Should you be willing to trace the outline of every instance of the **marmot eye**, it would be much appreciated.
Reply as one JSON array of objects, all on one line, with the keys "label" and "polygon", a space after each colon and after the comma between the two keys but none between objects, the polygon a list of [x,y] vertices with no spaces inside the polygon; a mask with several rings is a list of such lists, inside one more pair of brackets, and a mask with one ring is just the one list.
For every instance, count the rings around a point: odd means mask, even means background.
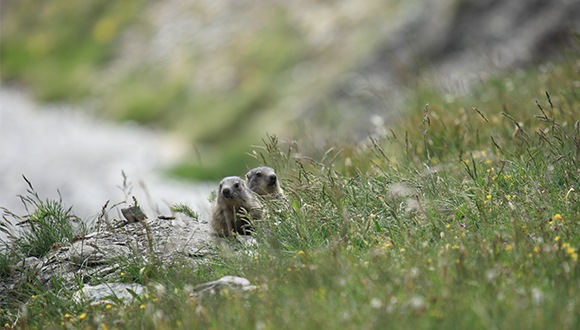
[{"label": "marmot eye", "polygon": [[257,177],[261,177],[261,172],[257,172],[256,175]]},{"label": "marmot eye", "polygon": [[235,189],[239,188],[239,183],[235,183],[234,186],[234,188],[237,188]]}]

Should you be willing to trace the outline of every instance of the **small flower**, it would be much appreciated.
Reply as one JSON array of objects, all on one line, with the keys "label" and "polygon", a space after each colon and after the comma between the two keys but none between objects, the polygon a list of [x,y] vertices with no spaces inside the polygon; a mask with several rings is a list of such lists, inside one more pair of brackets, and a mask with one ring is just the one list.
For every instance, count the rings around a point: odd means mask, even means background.
[{"label": "small flower", "polygon": [[400,251],[403,252],[406,250],[403,248],[401,248]]},{"label": "small flower", "polygon": [[122,277],[123,276],[126,274],[123,272],[120,273]]},{"label": "small flower", "polygon": [[530,257],[531,258],[533,254],[530,252],[528,255],[528,257]]},{"label": "small flower", "polygon": [[109,304],[108,303],[105,307],[106,309],[110,309],[112,306]]},{"label": "small flower", "polygon": [[512,248],[513,247],[509,244],[508,243],[505,247],[506,250],[511,250]]},{"label": "small flower", "polygon": [[68,313],[64,315],[65,318],[69,318],[70,317],[70,313],[69,315]]},{"label": "small flower", "polygon": [[464,228],[466,227],[465,223],[460,223],[460,226]]},{"label": "small flower", "polygon": [[369,264],[369,261],[364,261],[364,264],[367,265]]},{"label": "small flower", "polygon": [[562,216],[559,214],[557,214],[553,217],[558,220],[562,219]]},{"label": "small flower", "polygon": [[567,249],[567,253],[570,254],[574,254],[575,250],[575,249],[571,247]]},{"label": "small flower", "polygon": [[7,323],[3,326],[7,328],[9,327],[9,324]]},{"label": "small flower", "polygon": [[554,241],[556,241],[556,242],[560,240],[560,236],[556,236],[558,237],[555,237]]},{"label": "small flower", "polygon": [[428,260],[428,263],[431,263],[432,261],[432,259],[430,257]]},{"label": "small flower", "polygon": [[147,307],[143,304],[141,304],[140,307],[140,309],[144,309]]},{"label": "small flower", "polygon": [[452,249],[459,249],[459,246],[458,245],[454,245],[453,244]]},{"label": "small flower", "polygon": [[297,253],[299,254],[304,254],[304,250],[303,252],[302,250]]},{"label": "small flower", "polygon": [[570,243],[563,243],[562,248],[566,248],[570,247]]},{"label": "small flower", "polygon": [[575,261],[579,260],[578,259],[578,253],[573,253],[572,255],[571,253],[571,258]]},{"label": "small flower", "polygon": [[84,319],[86,317],[86,313],[82,313],[79,317],[80,319]]},{"label": "small flower", "polygon": [[446,226],[447,229],[451,227],[450,226],[449,224],[447,225]]},{"label": "small flower", "polygon": [[491,162],[491,160],[487,160],[486,159],[485,164],[490,164]]},{"label": "small flower", "polygon": [[107,325],[106,327],[105,323],[101,323],[100,325],[103,330],[108,330]]},{"label": "small flower", "polygon": [[287,271],[290,272],[293,270],[291,268],[287,268]]},{"label": "small flower", "polygon": [[534,246],[533,251],[534,249],[534,252],[538,253],[540,249],[539,246]]},{"label": "small flower", "polygon": [[491,199],[492,196],[490,195],[486,195],[487,200],[488,199]]}]

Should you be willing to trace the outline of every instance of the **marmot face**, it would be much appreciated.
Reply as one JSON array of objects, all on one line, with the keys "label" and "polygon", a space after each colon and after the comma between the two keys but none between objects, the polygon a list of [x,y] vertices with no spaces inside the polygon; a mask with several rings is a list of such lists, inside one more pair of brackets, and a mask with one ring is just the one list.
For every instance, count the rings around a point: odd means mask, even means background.
[{"label": "marmot face", "polygon": [[226,204],[231,205],[241,205],[248,197],[248,189],[243,181],[240,177],[234,176],[223,178],[220,183],[218,193],[218,198],[223,200]]},{"label": "marmot face", "polygon": [[282,193],[277,176],[273,168],[262,166],[264,167],[258,167],[251,170],[246,174],[246,179],[248,187],[250,190],[259,195],[268,195],[277,193],[280,194]]}]

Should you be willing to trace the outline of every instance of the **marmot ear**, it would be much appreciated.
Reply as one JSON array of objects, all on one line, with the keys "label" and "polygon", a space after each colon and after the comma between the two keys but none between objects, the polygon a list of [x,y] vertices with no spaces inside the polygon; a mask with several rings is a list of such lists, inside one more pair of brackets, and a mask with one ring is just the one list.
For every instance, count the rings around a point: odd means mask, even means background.
[{"label": "marmot ear", "polygon": [[247,181],[248,179],[249,181],[250,177],[251,172],[248,172],[245,177]]}]

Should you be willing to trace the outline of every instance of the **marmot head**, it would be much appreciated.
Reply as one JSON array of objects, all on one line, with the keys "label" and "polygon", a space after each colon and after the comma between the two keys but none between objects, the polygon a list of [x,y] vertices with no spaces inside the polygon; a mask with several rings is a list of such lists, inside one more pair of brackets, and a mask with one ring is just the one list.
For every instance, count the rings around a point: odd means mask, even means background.
[{"label": "marmot head", "polygon": [[248,187],[250,190],[259,195],[267,195],[281,192],[278,179],[274,169],[269,167],[261,166],[263,167],[258,167],[251,170],[246,174],[246,179]]},{"label": "marmot head", "polygon": [[236,176],[231,176],[222,179],[219,186],[218,193],[218,198],[222,198],[227,203],[231,202],[242,201],[246,199],[248,194],[248,189],[244,181],[240,177]]}]

